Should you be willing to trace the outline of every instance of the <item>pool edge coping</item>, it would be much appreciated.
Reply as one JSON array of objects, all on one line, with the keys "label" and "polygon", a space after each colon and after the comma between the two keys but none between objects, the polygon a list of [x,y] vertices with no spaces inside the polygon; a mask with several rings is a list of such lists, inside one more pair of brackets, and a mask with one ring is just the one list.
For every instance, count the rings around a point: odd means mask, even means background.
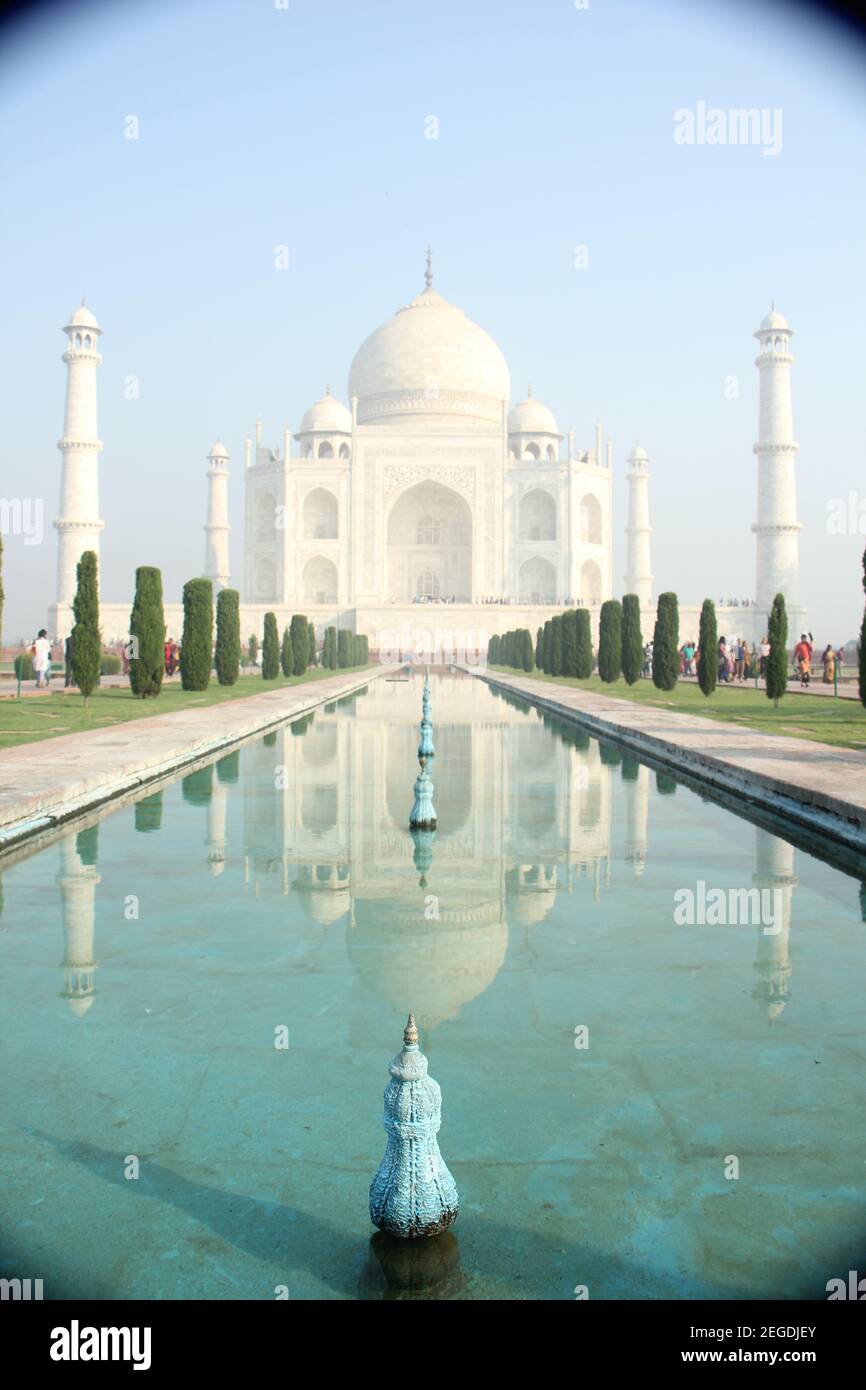
[{"label": "pool edge coping", "polygon": [[[670,738],[633,729],[610,718],[564,704],[540,691],[528,691],[507,675],[466,666],[468,673],[492,685],[499,685],[532,703],[545,707],[598,735],[612,739],[638,753],[643,753],[666,766],[718,791],[730,793],[732,786],[749,803],[765,808],[801,829],[808,829],[861,854],[866,854],[866,811],[852,802],[820,792],[813,792],[814,802],[804,801],[804,788],[781,777],[743,768],[735,762],[719,756],[687,750]],[[811,741],[831,752],[837,751],[830,746]],[[595,692],[579,691],[580,695],[595,697]],[[655,710],[656,714],[666,715],[666,710]],[[531,674],[521,679],[532,680]]]},{"label": "pool edge coping", "polygon": [[[73,784],[73,792],[42,810],[35,805],[17,817],[9,818],[0,825],[0,856],[68,821],[154,783],[162,781],[192,764],[205,762],[222,750],[229,750],[255,736],[301,717],[322,705],[338,700],[382,677],[395,667],[376,665],[338,686],[318,694],[276,714],[273,706],[257,718],[253,718],[241,728],[206,739],[190,737],[185,748],[160,762],[148,764],[113,781],[106,778],[81,791]],[[259,699],[260,695],[249,695],[227,703],[233,705]],[[171,711],[154,717],[170,720],[182,711]],[[49,739],[33,744],[42,750],[54,741]],[[85,738],[95,731],[89,729],[80,735]],[[217,705],[206,707],[212,711],[221,707]],[[26,805],[27,798],[21,797],[21,806]],[[271,695],[277,692],[262,691],[262,695]],[[32,801],[36,802],[41,798],[35,794]]]}]

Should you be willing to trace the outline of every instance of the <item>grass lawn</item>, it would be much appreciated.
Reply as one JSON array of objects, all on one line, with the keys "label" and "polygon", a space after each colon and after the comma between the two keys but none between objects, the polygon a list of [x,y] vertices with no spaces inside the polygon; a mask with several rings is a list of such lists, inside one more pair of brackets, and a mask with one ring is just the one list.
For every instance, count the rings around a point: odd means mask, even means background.
[{"label": "grass lawn", "polygon": [[[767,733],[801,738],[854,749],[866,749],[866,710],[858,700],[795,694],[784,696],[777,710],[764,691],[746,687],[721,686],[707,699],[695,683],[678,683],[672,692],[659,691],[649,679],[641,679],[631,687],[621,678],[608,686],[596,676],[586,680],[548,676],[536,670],[528,678],[553,686],[567,686],[671,710],[681,711],[725,723],[735,723]],[[518,676],[526,674],[503,666],[492,666],[491,670]]]},{"label": "grass lawn", "polygon": [[199,692],[184,691],[179,682],[164,685],[160,695],[154,699],[138,699],[133,697],[128,686],[99,688],[93,693],[86,708],[81,694],[50,693],[44,697],[0,699],[0,749],[66,734],[103,728],[134,719],[170,713],[196,706],[211,705],[286,687],[293,688],[337,675],[349,675],[366,667],[335,670],[314,667],[300,677],[288,679],[280,675],[275,681],[265,681],[260,674],[241,675],[234,686],[220,686],[213,675],[207,690]]}]

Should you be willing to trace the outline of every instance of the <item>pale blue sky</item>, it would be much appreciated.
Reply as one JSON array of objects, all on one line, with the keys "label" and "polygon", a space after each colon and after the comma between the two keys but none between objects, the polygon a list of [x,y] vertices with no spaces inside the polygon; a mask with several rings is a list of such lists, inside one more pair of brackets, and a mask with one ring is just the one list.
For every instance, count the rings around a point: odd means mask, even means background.
[{"label": "pale blue sky", "polygon": [[[328,382],[344,400],[349,362],[365,335],[422,287],[424,247],[433,243],[435,286],[495,336],[509,361],[516,398],[528,382],[585,447],[599,415],[617,447],[616,587],[624,574],[625,456],[637,437],[651,453],[655,583],[689,601],[753,593],[757,376],[752,335],[772,296],[795,328],[794,409],[798,441],[803,591],[819,641],[852,638],[860,621],[860,556],[866,537],[827,535],[827,501],[866,486],[864,418],[866,138],[863,53],[786,4],[595,0],[582,12],[569,0],[367,0],[288,0],[173,0],[173,4],[70,4],[5,41],[0,74],[6,331],[2,336],[2,496],[44,497],[47,535],[41,547],[6,538],[7,641],[34,630],[53,594],[64,370],[60,327],[84,293],[105,331],[100,379],[104,598],[126,600],[137,563],[161,564],[170,597],[202,566],[206,450],[219,435],[232,452],[232,570],[242,583],[242,443],[259,413],[274,444]],[[783,109],[783,152],[770,158],[757,147],[682,147],[673,141],[673,111],[698,103]],[[290,270],[274,270],[273,247],[290,246]],[[573,247],[589,246],[589,269],[573,269]],[[128,114],[141,119],[140,140],[123,139]],[[123,398],[127,375],[140,377],[140,399]],[[439,140],[424,139],[426,116],[439,118]],[[739,399],[726,399],[725,379],[739,377]]]}]

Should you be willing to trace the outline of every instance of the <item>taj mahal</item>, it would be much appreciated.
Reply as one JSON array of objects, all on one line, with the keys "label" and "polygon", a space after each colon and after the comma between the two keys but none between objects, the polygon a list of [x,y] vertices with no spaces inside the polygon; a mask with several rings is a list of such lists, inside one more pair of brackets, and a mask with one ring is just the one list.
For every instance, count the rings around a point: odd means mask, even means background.
[{"label": "taj mahal", "polygon": [[[613,445],[597,423],[594,440],[583,448],[531,390],[513,405],[509,365],[491,336],[435,289],[428,250],[424,288],[364,340],[350,364],[346,405],[329,389],[304,413],[296,433],[285,427],[281,445],[265,443],[261,419],[244,444],[244,562],[240,584],[230,561],[229,449],[218,440],[207,453],[207,499],[202,572],[218,587],[240,588],[242,632],[261,632],[265,612],[273,610],[281,626],[302,610],[321,632],[330,624],[366,632],[374,649],[411,650],[419,627],[436,630],[442,644],[454,650],[483,649],[490,634],[524,626],[533,631],[566,604],[587,606],[596,629],[601,602],[627,592],[639,595],[646,635],[654,621],[648,453],[637,444],[629,454],[626,574],[614,576]],[[720,630],[758,640],[775,593],[786,594],[792,631],[806,624],[798,593],[798,532],[790,378],[792,329],[774,307],[757,329],[759,381],[755,598],[745,606],[718,609]],[[97,548],[104,523],[99,516],[97,397],[100,325],[84,302],[66,324],[67,393],[62,455],[56,603],[49,610],[49,630],[60,638],[71,629],[77,561],[84,550]],[[125,603],[101,603],[103,635],[117,641],[126,634],[131,596]],[[696,635],[701,595],[681,596],[681,633]],[[168,630],[181,633],[181,606],[165,596]]]}]

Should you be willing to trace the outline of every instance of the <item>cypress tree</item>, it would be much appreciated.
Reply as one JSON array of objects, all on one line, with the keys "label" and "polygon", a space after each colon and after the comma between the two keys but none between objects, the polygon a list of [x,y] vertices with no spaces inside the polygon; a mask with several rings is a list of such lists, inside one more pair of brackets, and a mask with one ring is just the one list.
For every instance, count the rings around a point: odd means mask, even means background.
[{"label": "cypress tree", "polygon": [[102,640],[99,625],[97,556],[93,550],[83,552],[77,567],[77,587],[73,604],[74,624],[72,633],[74,648],[73,670],[74,680],[86,702],[98,682],[100,673]]},{"label": "cypress tree", "polygon": [[624,595],[622,603],[622,672],[627,684],[632,685],[639,679],[643,662],[643,640],[641,631],[640,604],[638,596],[634,594]]},{"label": "cypress tree", "polygon": [[293,654],[291,638],[288,627],[285,626],[281,642],[280,651],[280,666],[283,676],[289,679],[292,675],[293,661]]},{"label": "cypress tree", "polygon": [[556,615],[551,622],[551,674],[558,677],[562,672],[562,615]]},{"label": "cypress tree", "polygon": [[784,597],[780,592],[774,599],[769,619],[768,636],[771,651],[766,662],[765,680],[767,697],[773,699],[774,707],[778,707],[779,701],[784,695],[787,684],[787,644],[788,628],[786,608]]},{"label": "cypress tree", "polygon": [[314,623],[308,623],[308,645],[307,664],[309,668],[314,668],[318,665],[317,656],[316,632]]},{"label": "cypress tree", "polygon": [[276,615],[272,612],[266,612],[264,619],[264,628],[262,650],[262,677],[266,680],[273,680],[278,677],[280,670],[280,645]]},{"label": "cypress tree", "polygon": [[589,611],[584,608],[576,609],[576,639],[577,645],[576,674],[579,679],[586,679],[591,676],[593,663],[591,620]]},{"label": "cypress tree", "polygon": [[369,639],[367,633],[362,636],[362,662],[364,665],[368,665],[370,660],[369,647]]},{"label": "cypress tree", "polygon": [[534,670],[534,654],[531,634],[528,629],[522,629],[523,655],[523,668],[525,672],[530,673]]},{"label": "cypress tree", "polygon": [[542,669],[545,674],[551,674],[552,634],[552,624],[551,620],[546,620],[543,627],[542,650]]},{"label": "cypress tree", "polygon": [[716,689],[718,673],[718,636],[716,612],[714,602],[705,598],[701,609],[699,633],[699,656],[697,664],[698,683],[705,696],[709,697]]},{"label": "cypress tree", "polygon": [[205,578],[196,578],[186,582],[183,588],[183,602],[184,618],[181,645],[181,682],[183,690],[200,691],[207,689],[210,678],[213,642],[213,597],[212,582]]},{"label": "cypress tree", "polygon": [[223,589],[218,593],[216,608],[216,634],[215,663],[217,678],[220,685],[229,686],[236,684],[239,674],[241,649],[239,607],[239,592],[233,589]]},{"label": "cypress tree", "polygon": [[537,669],[542,669],[543,663],[543,629],[540,625],[537,629],[535,651],[535,665]]},{"label": "cypress tree", "polygon": [[622,606],[618,600],[610,599],[602,604],[600,615],[599,646],[598,653],[598,669],[601,680],[606,683],[612,683],[618,679],[622,668],[622,625],[623,613]]},{"label": "cypress tree", "polygon": [[300,676],[304,674],[307,668],[309,641],[307,633],[307,618],[303,615],[298,614],[292,616],[290,630],[293,661],[292,671],[295,676]]},{"label": "cypress tree", "polygon": [[[864,613],[861,627],[858,654],[859,694],[862,705],[866,706],[866,607]],[[864,551],[862,563],[864,572],[862,583],[863,588],[866,593],[866,551]]]},{"label": "cypress tree", "polygon": [[132,643],[129,670],[130,687],[135,696],[141,699],[160,695],[165,666],[165,627],[161,571],[154,567],[138,567],[136,571],[134,600],[130,617],[129,630]]},{"label": "cypress tree", "polygon": [[577,677],[577,610],[569,607],[562,616],[562,674],[570,678]]},{"label": "cypress tree", "polygon": [[336,629],[333,625],[326,630],[325,649],[325,659],[323,663],[328,669],[336,669],[337,665],[337,640]]},{"label": "cypress tree", "polygon": [[337,666],[341,669],[346,668],[349,664],[349,634],[347,629],[341,629],[337,635]]},{"label": "cypress tree", "polygon": [[679,673],[679,639],[678,606],[676,594],[672,592],[666,592],[659,596],[653,643],[652,676],[655,686],[659,689],[669,691],[675,688]]}]

